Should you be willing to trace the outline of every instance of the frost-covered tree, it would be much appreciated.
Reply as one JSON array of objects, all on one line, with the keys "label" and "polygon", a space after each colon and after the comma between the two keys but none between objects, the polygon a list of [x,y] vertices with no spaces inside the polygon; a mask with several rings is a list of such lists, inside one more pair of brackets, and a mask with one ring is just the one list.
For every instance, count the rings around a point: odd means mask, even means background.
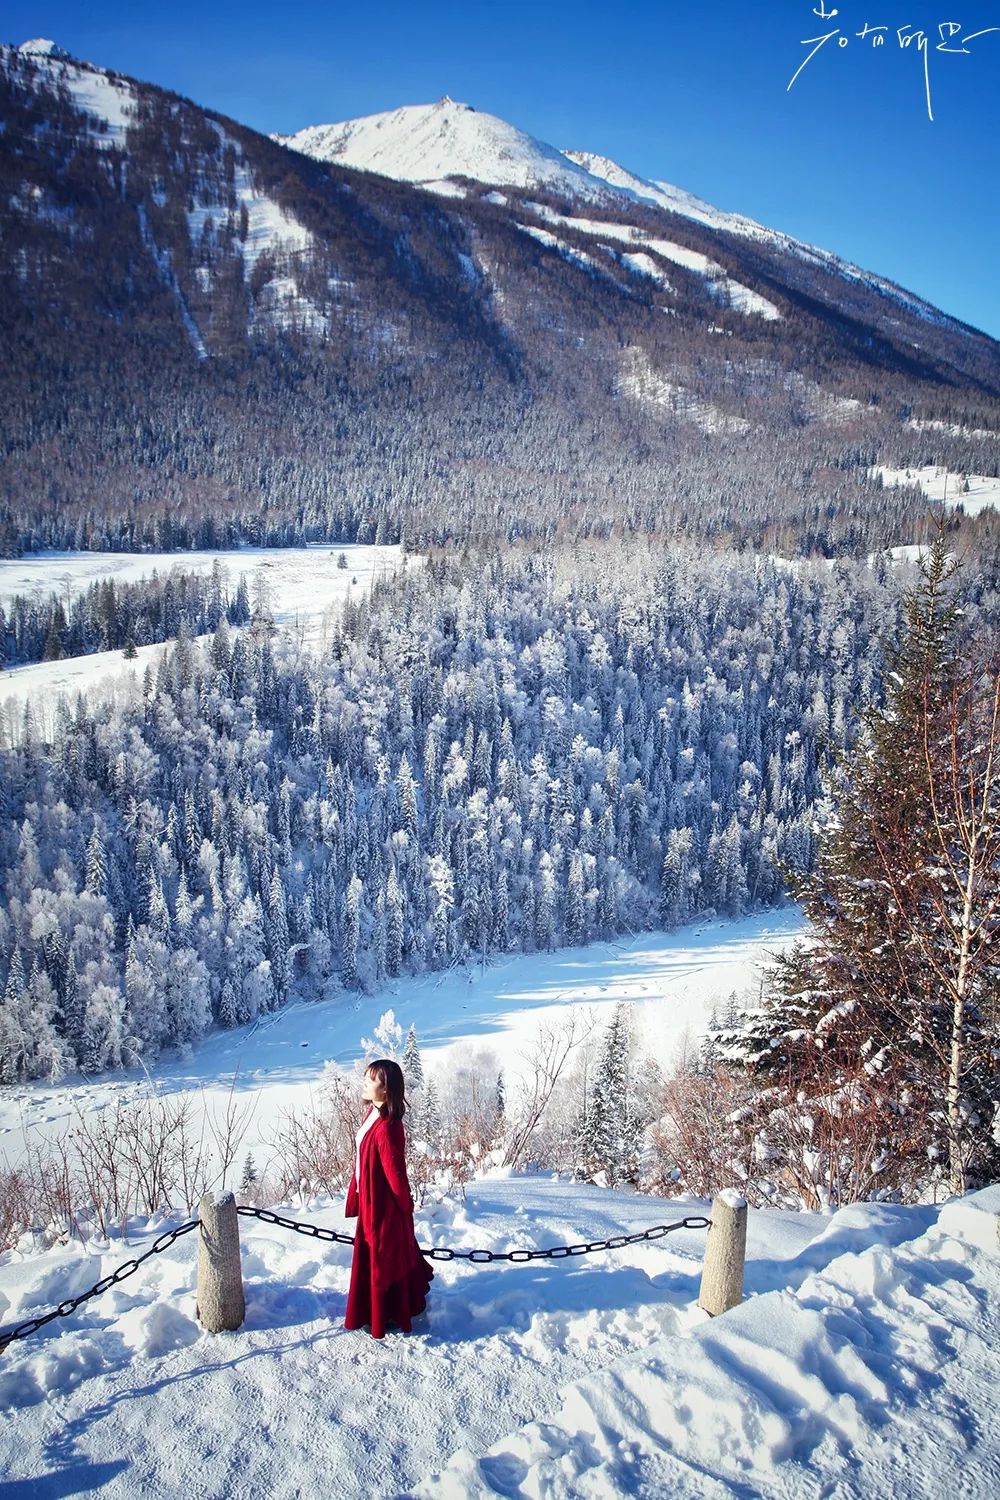
[{"label": "frost-covered tree", "polygon": [[406,1082],[407,1088],[415,1091],[422,1086],[424,1079],[422,1062],[418,1044],[415,1026],[411,1023],[407,1033],[406,1043],[401,1064]]},{"label": "frost-covered tree", "polygon": [[393,865],[389,871],[386,892],[386,964],[387,972],[392,978],[400,974],[402,966],[405,927],[404,924],[404,904],[402,891]]},{"label": "frost-covered tree", "polygon": [[581,1151],[583,1168],[587,1174],[612,1187],[621,1181],[634,1179],[637,1168],[637,1148],[636,1125],[632,1109],[631,1068],[630,1058],[631,1038],[629,1007],[625,1002],[618,1002],[602,1039],[581,1134]]},{"label": "frost-covered tree", "polygon": [[341,956],[341,980],[347,988],[356,987],[359,981],[358,961],[361,925],[362,881],[355,874],[351,879],[344,896]]},{"label": "frost-covered tree", "polygon": [[394,1060],[398,1059],[403,1037],[402,1028],[396,1020],[394,1010],[390,1008],[382,1013],[371,1038],[361,1037],[361,1045],[367,1057],[383,1057]]},{"label": "frost-covered tree", "polygon": [[[891,576],[855,563],[787,568],[726,553],[595,539],[588,549],[519,550],[435,561],[343,613],[332,652],[313,660],[268,631],[166,649],[135,703],[83,702],[59,714],[51,747],[29,713],[0,752],[0,972],[7,973],[16,948],[28,973],[37,957],[57,996],[48,1027],[82,1059],[84,1019],[99,985],[124,993],[130,931],[169,976],[176,955],[195,954],[207,975],[212,1020],[234,1026],[294,993],[321,995],[337,971],[351,988],[475,956],[561,945],[687,919],[710,904],[734,910],[782,896],[779,865],[807,868],[814,852],[810,824],[824,757],[853,731],[849,707],[878,693],[882,638],[898,612]],[[198,1032],[196,998],[124,1031],[148,1052]],[[986,571],[967,590],[966,607],[982,622],[993,607]],[[183,589],[176,578],[160,602],[179,630]],[[79,1004],[71,1032],[67,990],[70,957],[76,966]]]}]

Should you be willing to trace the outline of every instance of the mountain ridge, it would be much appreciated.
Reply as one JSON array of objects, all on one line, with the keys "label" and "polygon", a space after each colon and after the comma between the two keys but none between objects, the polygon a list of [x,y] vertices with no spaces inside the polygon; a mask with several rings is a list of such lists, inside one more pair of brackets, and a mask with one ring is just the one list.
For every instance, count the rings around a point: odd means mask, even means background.
[{"label": "mountain ridge", "polygon": [[[347,134],[369,167],[322,161],[176,94],[34,45],[1,48],[0,269],[10,290],[0,315],[9,358],[0,380],[8,421],[1,461],[0,551],[84,544],[120,549],[302,539],[442,541],[481,534],[687,529],[805,550],[870,549],[909,541],[925,507],[917,491],[882,489],[871,472],[944,463],[956,472],[991,473],[990,433],[1000,431],[1000,344],[867,273],[739,219],[739,233],[700,199],[654,184],[664,203],[641,198],[605,180],[626,170],[590,153],[578,161],[452,99],[382,115]],[[421,173],[460,166],[519,179],[503,187],[463,175],[419,184],[372,171],[374,140],[382,139],[381,165]]]},{"label": "mountain ridge", "polygon": [[[305,127],[289,134],[273,133],[270,138],[317,160],[375,172],[398,181],[408,181],[433,191],[455,193],[455,179],[471,178],[489,187],[547,187],[598,203],[628,201],[650,204],[708,227],[777,246],[901,298],[918,313],[946,319],[956,327],[973,327],[901,285],[862,267],[833,251],[799,239],[737,212],[721,209],[665,180],[643,178],[611,158],[593,152],[553,147],[504,120],[446,95],[433,104],[403,106],[339,122]],[[581,177],[566,172],[567,165],[585,174]]]}]

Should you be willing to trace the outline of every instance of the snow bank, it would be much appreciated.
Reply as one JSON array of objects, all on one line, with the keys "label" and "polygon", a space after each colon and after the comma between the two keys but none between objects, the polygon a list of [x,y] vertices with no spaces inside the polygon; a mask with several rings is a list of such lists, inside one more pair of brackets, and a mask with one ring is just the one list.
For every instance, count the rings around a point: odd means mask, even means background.
[{"label": "snow bank", "polygon": [[[1000,1330],[1000,1251],[981,1245],[980,1226],[995,1227],[1000,1188],[938,1208],[859,1205],[831,1216],[750,1210],[746,1302],[713,1321],[696,1307],[705,1232],[685,1231],[606,1254],[523,1264],[436,1263],[428,1308],[409,1336],[391,1332],[381,1344],[343,1327],[351,1251],[241,1219],[248,1320],[236,1334],[207,1335],[194,1319],[194,1237],[176,1243],[102,1297],[9,1349],[0,1362],[0,1469],[7,1484],[58,1494],[99,1486],[110,1500],[137,1493],[166,1500],[192,1485],[213,1496],[313,1494],[445,1496],[648,1497],[763,1496],[797,1500],[940,1496],[956,1483],[964,1500],[996,1495],[1000,1460],[995,1351]],[[647,1227],[705,1209],[703,1202],[657,1200],[544,1177],[506,1174],[471,1183],[465,1204],[445,1202],[417,1212],[419,1243],[496,1249],[568,1243]],[[0,1258],[6,1325],[145,1249],[159,1224],[131,1243],[88,1254],[74,1244],[37,1256]],[[294,1217],[352,1230],[336,1202],[291,1206]]]},{"label": "snow bank", "polygon": [[[946,1206],[929,1232],[894,1249],[876,1242],[840,1255],[793,1290],[768,1291],[684,1338],[670,1337],[569,1388],[554,1419],[532,1422],[477,1456],[466,1448],[413,1492],[420,1497],[506,1495],[576,1497],[620,1494],[683,1497],[760,1494],[786,1497],[942,1495],[958,1462],[964,1496],[995,1496],[1000,1463],[997,1435],[996,1337],[1000,1327],[1000,1258],[995,1241],[1000,1188]],[[854,1241],[864,1234],[866,1208],[848,1210]],[[867,1225],[869,1238],[878,1234],[878,1211]],[[840,1233],[837,1215],[826,1243]]]}]

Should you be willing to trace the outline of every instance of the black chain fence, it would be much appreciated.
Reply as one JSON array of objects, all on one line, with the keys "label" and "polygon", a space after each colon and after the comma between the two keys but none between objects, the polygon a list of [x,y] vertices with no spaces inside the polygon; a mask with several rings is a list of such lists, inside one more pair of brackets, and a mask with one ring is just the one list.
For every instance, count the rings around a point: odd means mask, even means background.
[{"label": "black chain fence", "polygon": [[193,1220],[159,1236],[147,1252],[126,1262],[86,1291],[71,1299],[66,1299],[50,1312],[23,1322],[8,1330],[0,1329],[0,1354],[11,1342],[28,1336],[57,1318],[69,1316],[88,1300],[101,1294],[133,1274],[152,1256],[165,1250],[177,1240],[198,1227],[199,1221]]},{"label": "black chain fence", "polygon": [[[655,1226],[631,1235],[617,1235],[601,1240],[542,1249],[518,1249],[504,1252],[481,1249],[469,1250],[418,1246],[422,1254],[431,1259],[448,1261],[462,1258],[478,1264],[500,1261],[519,1263],[539,1259],[556,1259],[619,1248],[646,1240],[656,1240],[671,1232],[681,1229],[701,1230],[709,1227],[710,1219],[703,1216],[690,1216],[667,1225]],[[237,1214],[255,1218],[317,1239],[353,1245],[354,1238],[333,1230],[283,1217],[268,1210],[239,1206]]]},{"label": "black chain fence", "polygon": [[[422,1255],[435,1260],[450,1261],[463,1258],[477,1265],[499,1261],[515,1263],[546,1259],[559,1259],[618,1248],[645,1241],[653,1241],[677,1230],[708,1230],[711,1220],[704,1216],[689,1216],[669,1224],[656,1226],[630,1235],[616,1235],[600,1240],[540,1249],[518,1249],[503,1251],[418,1246]],[[21,1323],[8,1330],[0,1329],[0,1354],[10,1344],[35,1332],[57,1318],[69,1316],[84,1303],[135,1273],[147,1259],[165,1250],[177,1240],[198,1227],[200,1220],[193,1220],[161,1235],[145,1253],[126,1262],[85,1292],[64,1301],[49,1312]],[[354,1237],[317,1225],[294,1220],[265,1209],[239,1206],[236,1213],[326,1242],[354,1245]]]}]

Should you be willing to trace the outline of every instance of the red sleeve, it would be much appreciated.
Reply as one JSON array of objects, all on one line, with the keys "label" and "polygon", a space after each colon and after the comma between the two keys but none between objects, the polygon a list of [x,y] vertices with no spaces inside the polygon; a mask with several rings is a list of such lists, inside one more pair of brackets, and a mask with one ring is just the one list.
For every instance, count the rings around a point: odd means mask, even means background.
[{"label": "red sleeve", "polygon": [[413,1201],[407,1178],[405,1160],[405,1140],[402,1122],[396,1119],[387,1121],[386,1128],[378,1131],[377,1140],[379,1155],[387,1182],[401,1210],[408,1215],[413,1212]]}]

